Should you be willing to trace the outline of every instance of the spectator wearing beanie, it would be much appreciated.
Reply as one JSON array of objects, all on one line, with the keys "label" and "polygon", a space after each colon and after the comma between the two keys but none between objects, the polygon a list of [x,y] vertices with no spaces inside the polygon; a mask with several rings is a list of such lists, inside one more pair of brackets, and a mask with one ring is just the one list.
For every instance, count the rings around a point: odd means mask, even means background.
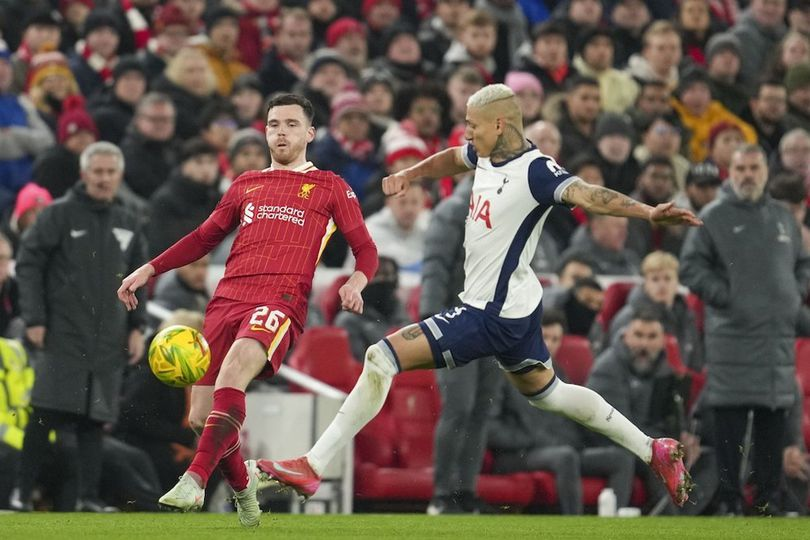
[{"label": "spectator wearing beanie", "polygon": [[359,73],[367,66],[368,58],[368,43],[366,37],[366,28],[358,21],[350,17],[341,17],[328,26],[325,37],[326,46],[337,51],[354,70]]},{"label": "spectator wearing beanie", "polygon": [[75,183],[80,176],[79,157],[83,150],[92,143],[97,141],[99,135],[97,127],[93,120],[84,107],[84,102],[81,97],[76,96],[65,100],[63,111],[58,120],[57,145],[46,150],[34,163],[33,180],[48,191],[55,198],[63,196]]},{"label": "spectator wearing beanie", "polygon": [[627,115],[614,113],[605,113],[597,120],[594,136],[596,147],[596,153],[605,186],[626,195],[632,192],[636,187],[636,181],[640,168],[632,153],[634,141],[637,137],[631,120]]},{"label": "spectator wearing beanie", "polygon": [[4,41],[0,39],[0,131],[2,135],[0,139],[0,211],[11,206],[20,187],[31,179],[33,160],[53,144],[53,136],[46,123],[42,120],[35,107],[26,97],[18,95],[10,90],[13,76],[10,52]]},{"label": "spectator wearing beanie", "polygon": [[269,162],[267,144],[263,134],[252,128],[244,128],[234,133],[229,142],[228,147],[228,156],[231,168],[227,175],[230,180],[234,180],[240,175],[247,171],[254,170],[263,170],[269,166]]},{"label": "spectator wearing beanie", "polygon": [[387,29],[400,19],[402,8],[402,0],[363,0],[362,5],[362,16],[368,29],[369,58],[374,59],[385,54],[386,50],[384,35]]},{"label": "spectator wearing beanie", "polygon": [[21,41],[17,49],[11,57],[11,63],[13,70],[13,81],[11,85],[11,92],[20,93],[26,89],[29,78],[29,70],[35,56],[40,53],[59,49],[62,38],[61,24],[54,12],[50,10],[34,10],[23,22],[23,32]]},{"label": "spectator wearing beanie", "polygon": [[504,84],[514,91],[522,113],[524,127],[541,119],[541,115],[544,97],[543,88],[538,79],[528,72],[512,71],[505,76]]},{"label": "spectator wearing beanie", "polygon": [[233,83],[238,77],[252,70],[241,61],[241,54],[237,47],[240,32],[239,21],[239,15],[234,11],[225,7],[216,7],[205,14],[207,40],[200,47],[205,55],[217,81],[217,90],[220,95],[226,97],[230,95]]},{"label": "spectator wearing beanie", "polygon": [[368,183],[366,187],[364,200],[361,201],[361,208],[364,216],[368,216],[381,210],[385,205],[386,198],[382,190],[382,178],[405,169],[417,163],[428,156],[428,148],[421,139],[400,129],[393,129],[386,132],[382,139],[382,146],[385,150],[383,166],[379,174]]},{"label": "spectator wearing beanie", "polygon": [[62,28],[62,33],[61,46],[63,50],[73,50],[77,42],[81,39],[85,22],[89,14],[95,6],[93,0],[59,0],[58,4],[59,12],[62,16],[64,20],[64,24]]},{"label": "spectator wearing beanie", "polygon": [[330,49],[321,49],[312,54],[309,62],[306,80],[295,86],[294,91],[303,95],[312,103],[315,115],[313,123],[316,129],[329,125],[331,114],[331,101],[340,93],[348,88],[354,86],[353,73],[340,55]]},{"label": "spectator wearing beanie", "polygon": [[319,168],[331,170],[344,179],[356,194],[361,203],[364,199],[366,186],[380,166],[376,156],[377,150],[369,136],[370,130],[369,112],[361,94],[356,91],[348,91],[337,95],[333,101],[329,132],[314,143],[311,154],[312,162]]},{"label": "spectator wearing beanie", "polygon": [[142,64],[133,56],[121,58],[113,71],[113,84],[88,102],[88,109],[98,127],[100,140],[108,141],[118,145],[124,137],[126,129],[133,117],[136,105],[145,94],[147,89],[146,73]]},{"label": "spectator wearing beanie", "polygon": [[82,93],[86,97],[91,97],[102,90],[106,85],[112,82],[113,69],[118,61],[118,51],[120,40],[120,29],[118,21],[111,11],[95,9],[87,17],[84,27],[84,39],[76,43],[75,50],[70,58],[69,63],[78,83]]},{"label": "spectator wearing beanie", "polygon": [[11,243],[14,254],[18,252],[20,239],[23,233],[35,222],[38,215],[42,210],[52,203],[53,198],[47,190],[33,182],[29,182],[21,189],[17,195],[16,202],[11,213],[11,217],[8,221],[8,228],[3,231]]},{"label": "spectator wearing beanie", "polygon": [[613,68],[614,56],[614,46],[611,30],[596,28],[586,31],[579,41],[577,51],[572,64],[576,71],[583,75],[596,79],[599,83],[602,109],[607,112],[622,113],[634,103],[639,91],[638,84],[625,72]]},{"label": "spectator wearing beanie", "polygon": [[684,127],[691,131],[689,146],[689,159],[694,163],[704,161],[708,155],[709,134],[712,126],[722,121],[728,121],[739,125],[747,143],[757,143],[756,131],[748,124],[725,108],[720,102],[713,100],[711,92],[710,79],[707,72],[701,68],[690,68],[683,74],[675,97],[671,100],[673,108],[678,114]]},{"label": "spectator wearing beanie", "polygon": [[305,65],[310,52],[313,41],[312,22],[309,15],[305,10],[296,8],[283,11],[279,19],[273,46],[264,55],[258,73],[261,82],[263,95],[268,96],[276,92],[291,92],[294,86],[306,79],[307,73]]},{"label": "spectator wearing beanie", "polygon": [[179,165],[173,170],[167,181],[156,190],[150,199],[150,221],[146,231],[152,256],[160,253],[201,224],[215,208],[221,197],[219,189],[220,171],[218,163],[218,150],[200,138],[192,138],[185,142],[180,149]]},{"label": "spectator wearing beanie", "polygon": [[741,115],[748,105],[750,97],[749,93],[739,76],[739,69],[741,64],[739,40],[731,33],[721,33],[713,36],[708,42],[705,55],[708,73],[710,77],[712,96],[735,115]]},{"label": "spectator wearing beanie", "polygon": [[720,179],[724,180],[728,177],[731,160],[732,155],[737,148],[745,142],[743,134],[738,125],[727,121],[721,121],[711,127],[709,137],[709,156],[707,161],[712,163],[718,167]]},{"label": "spectator wearing beanie", "polygon": [[153,81],[164,72],[168,61],[176,55],[187,43],[189,38],[194,32],[193,27],[181,9],[173,4],[167,4],[154,12],[152,29],[154,34],[150,39],[145,48],[138,52],[138,56],[144,66],[148,81]]},{"label": "spectator wearing beanie", "polygon": [[235,82],[229,100],[235,110],[237,122],[240,128],[252,127],[262,132],[267,121],[264,117],[264,100],[259,79],[255,74],[250,73],[240,76]]},{"label": "spectator wearing beanie", "polygon": [[810,90],[810,63],[801,63],[789,69],[785,77],[784,82],[787,93],[788,111],[785,117],[785,126],[788,131],[795,128],[801,128],[810,132]]},{"label": "spectator wearing beanie", "polygon": [[263,55],[271,46],[278,23],[282,2],[278,0],[240,0],[242,13],[239,17],[239,35],[237,45],[240,60],[253,71],[258,69]]},{"label": "spectator wearing beanie", "polygon": [[43,119],[54,134],[56,133],[58,117],[62,110],[62,104],[65,99],[71,96],[81,95],[77,82],[68,64],[67,59],[60,51],[49,51],[37,54],[33,59],[28,74],[26,92]]}]

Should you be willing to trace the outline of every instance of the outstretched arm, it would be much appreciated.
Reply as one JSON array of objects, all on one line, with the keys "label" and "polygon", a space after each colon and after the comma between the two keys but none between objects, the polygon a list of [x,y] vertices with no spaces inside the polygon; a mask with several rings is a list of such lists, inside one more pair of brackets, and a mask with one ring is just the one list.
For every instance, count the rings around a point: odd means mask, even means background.
[{"label": "outstretched arm", "polygon": [[590,213],[611,215],[623,217],[645,219],[660,225],[685,224],[695,226],[701,226],[703,222],[688,210],[675,207],[673,203],[664,203],[653,207],[635,200],[625,195],[605,187],[588,184],[581,179],[577,179],[567,186],[562,194],[563,202],[580,207]]},{"label": "outstretched arm", "polygon": [[405,192],[413,180],[421,178],[428,178],[433,179],[456,175],[470,170],[471,166],[463,159],[464,146],[456,146],[441,151],[427,158],[412,166],[392,175],[383,178],[382,184],[385,195],[398,195]]}]

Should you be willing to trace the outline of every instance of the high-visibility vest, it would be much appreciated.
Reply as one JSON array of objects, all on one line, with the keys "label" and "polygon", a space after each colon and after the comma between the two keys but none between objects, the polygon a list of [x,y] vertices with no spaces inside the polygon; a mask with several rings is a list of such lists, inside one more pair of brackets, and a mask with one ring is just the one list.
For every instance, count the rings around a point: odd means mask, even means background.
[{"label": "high-visibility vest", "polygon": [[28,362],[27,354],[21,343],[15,340],[0,338],[0,443],[8,445],[18,450],[22,449],[24,432],[30,413],[30,398],[34,380],[34,372]]}]

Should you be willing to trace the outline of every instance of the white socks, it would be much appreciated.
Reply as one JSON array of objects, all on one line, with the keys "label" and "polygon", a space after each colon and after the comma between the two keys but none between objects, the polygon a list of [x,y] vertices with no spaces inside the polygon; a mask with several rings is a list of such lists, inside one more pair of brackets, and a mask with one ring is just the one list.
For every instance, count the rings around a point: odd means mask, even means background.
[{"label": "white socks", "polygon": [[382,340],[367,349],[365,357],[364,367],[355,386],[346,399],[336,416],[306,456],[308,462],[312,469],[320,476],[334,456],[371,420],[379,413],[387,397],[393,378],[399,371],[394,353]]},{"label": "white socks", "polygon": [[555,377],[546,389],[534,396],[528,398],[530,403],[537,408],[561,414],[591,429],[608,437],[618,444],[626,448],[647,463],[651,462],[652,452],[652,440],[598,394],[590,389],[581,386],[565,383]]}]

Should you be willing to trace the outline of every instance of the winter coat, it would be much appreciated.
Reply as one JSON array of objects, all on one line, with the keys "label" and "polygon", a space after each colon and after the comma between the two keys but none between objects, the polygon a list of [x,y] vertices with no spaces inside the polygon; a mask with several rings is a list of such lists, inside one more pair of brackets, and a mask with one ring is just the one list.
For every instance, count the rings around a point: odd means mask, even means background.
[{"label": "winter coat", "polygon": [[80,157],[61,145],[56,145],[48,149],[38,157],[34,163],[32,178],[34,182],[47,190],[54,199],[64,196],[70,188],[74,186],[80,175]]},{"label": "winter coat", "polygon": [[124,102],[117,98],[111,89],[88,104],[88,111],[94,120],[99,131],[99,140],[108,141],[119,145],[126,133],[126,130],[133,118],[135,110],[133,105]]},{"label": "winter coat", "polygon": [[573,61],[573,65],[580,74],[596,79],[599,83],[602,107],[602,111],[622,114],[626,109],[634,104],[639,91],[639,84],[625,72],[617,70],[611,67],[599,73],[586,64],[580,55],[576,55]]},{"label": "winter coat", "polygon": [[125,179],[126,185],[137,195],[148,200],[155,191],[167,181],[176,162],[177,153],[173,141],[156,141],[147,139],[132,127],[120,144],[126,162]]},{"label": "winter coat", "polygon": [[34,225],[24,233],[16,268],[20,289],[22,316],[28,327],[43,325],[46,329],[44,348],[36,351],[31,360],[36,376],[32,396],[33,406],[83,415],[100,422],[114,422],[118,416],[121,381],[127,358],[128,337],[131,330],[143,327],[145,322],[145,295],[139,294],[139,307],[130,313],[115,295],[122,278],[146,262],[146,251],[138,217],[119,202],[107,203],[94,200],[87,195],[83,184],[77,184],[68,194],[43,210]]},{"label": "winter coat", "polygon": [[676,98],[672,98],[671,103],[673,108],[678,114],[684,127],[692,132],[688,147],[689,159],[695,163],[705,161],[709,153],[709,135],[713,126],[721,122],[730,122],[739,127],[747,143],[757,143],[757,137],[754,128],[729,111],[718,101],[712,101],[705,112],[699,116],[695,115],[687,110],[685,106]]},{"label": "winter coat", "polygon": [[213,100],[217,98],[215,92],[205,97],[193,94],[168,79],[164,75],[155,80],[151,86],[152,91],[163,93],[170,97],[176,108],[175,135],[178,139],[183,140],[199,135],[201,128],[199,117],[201,111]]},{"label": "winter coat", "polygon": [[761,75],[778,43],[782,40],[786,32],[786,26],[781,23],[774,28],[765,28],[758,24],[753,18],[752,14],[749,9],[738,18],[730,33],[738,38],[741,46],[740,57],[741,61],[740,76],[749,84],[753,84]]},{"label": "winter coat", "polygon": [[26,98],[10,94],[0,94],[0,127],[3,131],[0,141],[0,190],[8,193],[8,201],[13,207],[13,199],[19,189],[30,180],[34,158],[54,144],[54,137],[47,125],[42,119],[31,102]]},{"label": "winter coat", "polygon": [[705,305],[705,350],[708,373],[705,397],[709,406],[759,406],[773,408],[786,408],[792,406],[795,371],[794,343],[796,323],[800,305],[810,279],[810,259],[802,248],[801,233],[791,213],[767,194],[755,202],[740,200],[728,185],[723,188],[720,197],[705,207],[700,214],[704,226],[689,230],[681,255],[680,280],[702,299]]}]

